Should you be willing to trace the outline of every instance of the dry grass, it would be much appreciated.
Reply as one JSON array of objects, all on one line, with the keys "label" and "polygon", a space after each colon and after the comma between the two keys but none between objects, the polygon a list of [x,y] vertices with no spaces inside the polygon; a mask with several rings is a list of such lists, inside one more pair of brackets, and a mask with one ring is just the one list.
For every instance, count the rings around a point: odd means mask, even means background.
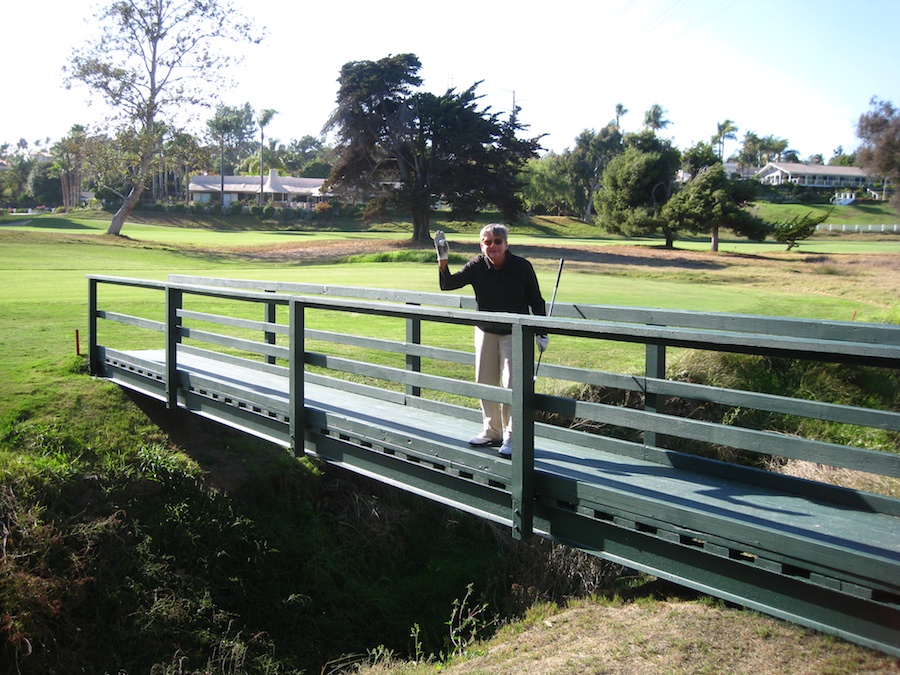
[{"label": "dry grass", "polygon": [[803,460],[789,459],[785,461],[777,460],[770,462],[767,468],[772,471],[796,477],[867,492],[900,498],[900,479],[816,463]]},{"label": "dry grass", "polygon": [[607,675],[708,674],[799,675],[900,673],[900,660],[752,612],[693,601],[665,600],[611,605],[582,603],[544,616],[534,610],[526,621],[505,627],[490,642],[477,646],[469,652],[476,655],[446,665],[387,662],[361,667],[358,672],[364,675],[395,673],[420,674],[438,671],[445,674],[542,675],[602,674]]}]

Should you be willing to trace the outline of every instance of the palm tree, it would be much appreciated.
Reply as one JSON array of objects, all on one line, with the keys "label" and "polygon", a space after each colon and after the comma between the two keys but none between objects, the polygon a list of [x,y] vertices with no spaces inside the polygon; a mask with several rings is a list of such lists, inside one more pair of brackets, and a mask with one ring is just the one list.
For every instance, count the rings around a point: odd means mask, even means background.
[{"label": "palm tree", "polygon": [[716,147],[720,159],[724,161],[724,144],[725,140],[736,140],[736,132],[739,130],[732,120],[727,119],[717,125],[717,133],[712,139]]},{"label": "palm tree", "polygon": [[624,116],[628,111],[622,103],[617,103],[615,107],[615,125],[617,129],[620,128],[620,118]]},{"label": "palm tree", "polygon": [[269,124],[271,120],[277,112],[275,109],[265,109],[260,112],[257,122],[260,128],[260,189],[258,197],[258,205],[262,206],[263,200],[264,178],[264,161],[263,157],[264,145],[264,128]]},{"label": "palm tree", "polygon": [[649,110],[645,112],[644,123],[645,128],[653,130],[654,132],[667,127],[671,122],[668,120],[664,119],[665,110],[659,104],[653,104]]}]

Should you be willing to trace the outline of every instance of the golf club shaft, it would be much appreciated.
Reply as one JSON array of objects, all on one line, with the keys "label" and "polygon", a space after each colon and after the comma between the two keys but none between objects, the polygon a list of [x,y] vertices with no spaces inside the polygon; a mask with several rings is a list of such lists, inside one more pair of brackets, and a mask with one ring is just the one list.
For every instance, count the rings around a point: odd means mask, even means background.
[{"label": "golf club shaft", "polygon": [[[549,310],[547,316],[551,318],[554,307],[564,261],[564,259],[560,257],[556,280],[552,296]],[[535,366],[534,379],[536,381],[538,374],[538,372],[542,358],[543,352],[539,352],[538,360]]]}]

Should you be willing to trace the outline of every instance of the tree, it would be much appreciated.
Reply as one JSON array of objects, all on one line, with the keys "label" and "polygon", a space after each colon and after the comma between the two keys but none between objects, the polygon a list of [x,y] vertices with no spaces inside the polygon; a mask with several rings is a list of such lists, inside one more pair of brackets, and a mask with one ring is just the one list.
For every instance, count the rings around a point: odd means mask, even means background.
[{"label": "tree", "polygon": [[603,174],[602,185],[595,198],[598,223],[608,231],[629,236],[645,236],[661,230],[666,238],[666,248],[673,248],[674,232],[661,215],[664,204],[671,196],[675,173],[680,164],[681,158],[680,152],[668,141],[657,137],[650,130],[637,134],[626,134],[624,138],[625,151],[612,159]]},{"label": "tree", "polygon": [[788,148],[789,142],[785,139],[780,138],[773,135],[769,135],[759,139],[758,147],[760,155],[760,167],[771,161],[782,161],[783,155]]},{"label": "tree", "polygon": [[709,144],[700,142],[684,151],[682,158],[682,169],[688,181],[697,176],[703,171],[721,161],[718,152]]},{"label": "tree", "polygon": [[712,143],[715,147],[719,158],[724,160],[724,144],[725,140],[735,140],[738,128],[732,120],[727,119],[717,125],[717,132],[712,138]]},{"label": "tree", "polygon": [[50,149],[55,159],[54,166],[55,175],[60,179],[63,207],[72,208],[79,206],[81,198],[81,191],[83,159],[86,140],[86,128],[80,125],[73,125],[68,135],[59,141]]},{"label": "tree", "polygon": [[586,223],[591,221],[594,196],[601,183],[603,172],[611,160],[623,151],[622,136],[617,126],[610,124],[599,131],[585,130],[576,138],[575,147],[567,156],[567,167],[574,194],[574,207],[583,212],[583,219]]},{"label": "tree", "polygon": [[646,111],[644,119],[644,126],[646,130],[657,131],[667,127],[672,123],[664,118],[666,112],[659,104],[654,104]]},{"label": "tree", "polygon": [[539,159],[529,159],[524,168],[523,175],[525,182],[523,193],[524,202],[528,213],[552,213],[559,215],[570,208],[569,195],[571,194],[570,183],[565,163],[562,156],[551,152]]},{"label": "tree", "polygon": [[298,140],[294,139],[285,147],[279,148],[279,155],[286,169],[292,175],[296,175],[303,170],[306,165],[313,161],[324,159],[330,149],[326,147],[321,139],[306,134]]},{"label": "tree", "polygon": [[4,188],[4,197],[10,202],[21,204],[31,201],[28,194],[28,179],[37,163],[36,159],[27,155],[20,144],[18,151],[7,160],[8,168],[1,174]]},{"label": "tree", "polygon": [[891,102],[879,100],[873,97],[870,102],[871,110],[861,115],[858,122],[857,135],[862,141],[857,153],[859,165],[873,176],[882,176],[896,187],[891,204],[900,209],[900,192],[896,188],[900,184],[900,112]]},{"label": "tree", "polygon": [[617,129],[621,129],[620,125],[620,121],[623,116],[629,112],[622,103],[617,103],[615,107],[615,125]]},{"label": "tree", "polygon": [[242,107],[219,105],[213,117],[206,121],[207,131],[219,148],[220,203],[224,205],[224,179],[226,172],[226,156],[229,160],[232,170],[237,165],[240,155],[250,154],[251,140],[256,132],[256,124],[253,110],[249,103],[245,103]]},{"label": "tree", "polygon": [[515,134],[524,128],[516,122],[517,107],[506,123],[488,109],[478,110],[477,82],[460,93],[451,88],[441,96],[414,90],[421,84],[419,59],[413,54],[401,54],[374,61],[349,62],[341,68],[336,108],[323,130],[337,132],[332,171],[326,184],[329,189],[368,201],[367,213],[374,214],[391,205],[411,213],[414,241],[430,240],[429,222],[436,200],[449,204],[452,217],[469,217],[487,206],[496,206],[509,223],[523,210],[520,171],[529,158],[536,156],[540,139],[521,140]]},{"label": "tree", "polygon": [[210,160],[208,149],[200,144],[195,136],[183,130],[174,130],[169,136],[165,144],[166,153],[173,171],[173,181],[178,199],[183,199],[186,204],[189,199],[189,193],[188,188],[190,175],[195,171],[204,169],[209,164]]},{"label": "tree", "polygon": [[759,144],[760,140],[756,133],[752,131],[746,131],[740,150],[730,158],[736,162],[740,169],[744,169],[754,167],[759,167]]},{"label": "tree", "polygon": [[28,176],[27,191],[36,205],[56,206],[62,203],[62,195],[61,184],[52,164],[45,162],[36,162]]},{"label": "tree", "polygon": [[227,0],[206,0],[202,2],[179,0],[114,0],[96,15],[99,33],[87,46],[74,52],[66,81],[67,85],[80,82],[106,101],[115,112],[119,128],[115,138],[131,137],[129,144],[137,154],[131,183],[120,208],[114,215],[107,232],[118,235],[125,221],[139,201],[152,168],[153,158],[160,144],[161,124],[195,105],[207,105],[224,83],[223,69],[236,63],[234,55],[214,51],[220,41],[258,41],[252,34],[252,26],[236,14]]},{"label": "tree", "polygon": [[259,161],[260,187],[258,198],[258,205],[262,206],[263,201],[264,183],[264,159],[263,155],[264,147],[264,130],[274,116],[278,112],[273,109],[263,109],[259,114],[257,121],[260,131]]},{"label": "tree", "polygon": [[843,146],[838,146],[834,151],[832,156],[828,161],[828,165],[845,166],[856,166],[857,158],[856,153],[846,154],[844,153]]},{"label": "tree", "polygon": [[756,241],[764,240],[769,230],[765,222],[755,217],[740,206],[732,195],[732,182],[727,177],[722,163],[717,161],[710,165],[701,167],[693,176],[663,207],[661,217],[667,221],[671,230],[675,232],[684,231],[692,233],[711,233],[711,251],[718,251],[719,229],[723,227],[731,230],[737,234]]},{"label": "tree", "polygon": [[807,238],[815,232],[818,225],[823,222],[830,216],[832,209],[823,215],[813,216],[812,212],[805,214],[801,219],[799,215],[788,221],[774,224],[772,228],[773,237],[777,242],[787,244],[787,252],[798,246],[798,242]]}]

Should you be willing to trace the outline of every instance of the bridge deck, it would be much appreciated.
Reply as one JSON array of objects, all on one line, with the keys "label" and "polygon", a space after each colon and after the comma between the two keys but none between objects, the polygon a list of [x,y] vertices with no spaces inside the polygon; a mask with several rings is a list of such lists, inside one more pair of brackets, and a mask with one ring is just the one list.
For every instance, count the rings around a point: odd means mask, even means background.
[{"label": "bridge deck", "polygon": [[[802,568],[804,577],[818,579],[827,587],[871,597],[871,579],[880,579],[888,588],[900,586],[900,517],[782,492],[749,483],[628,456],[567,444],[543,435],[538,424],[535,441],[536,494],[546,499],[560,481],[573,484],[565,500],[577,500],[572,510],[632,526],[670,540],[700,539],[706,548],[723,547],[722,555],[779,572],[786,566]],[[308,446],[316,447],[315,434],[335,435],[352,434],[370,453],[389,454],[392,460],[414,461],[436,472],[452,473],[501,491],[509,489],[511,463],[498,457],[494,449],[470,449],[466,441],[481,429],[477,422],[388,401],[310,383],[304,385]],[[179,354],[179,370],[185,390],[211,395],[217,389],[239,398],[242,391],[250,401],[264,395],[278,410],[289,405],[289,378],[190,354]],[[164,351],[128,352],[144,362],[158,364],[160,374],[166,365]],[[842,563],[841,570],[831,570],[830,563],[838,553]],[[139,390],[134,382],[120,381],[112,370],[112,380]]]}]

